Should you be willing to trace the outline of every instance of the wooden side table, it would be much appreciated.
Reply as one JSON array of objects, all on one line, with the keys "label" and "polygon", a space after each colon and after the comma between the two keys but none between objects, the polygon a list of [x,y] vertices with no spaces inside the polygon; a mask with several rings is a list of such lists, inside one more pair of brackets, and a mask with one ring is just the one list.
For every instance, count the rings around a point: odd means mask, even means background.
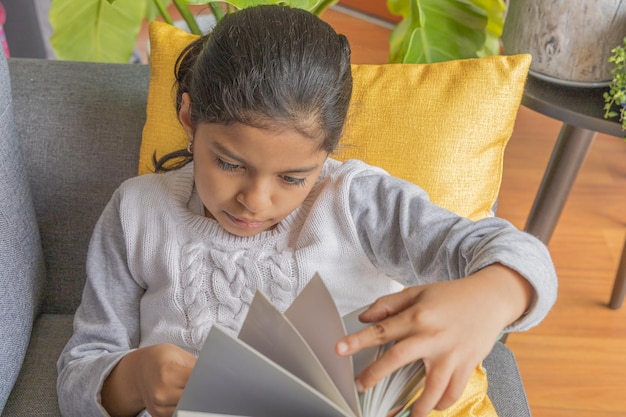
[{"label": "wooden side table", "polygon": [[[571,87],[543,80],[529,74],[522,101],[523,105],[546,116],[562,121],[563,124],[525,226],[525,230],[536,236],[545,243],[548,244],[577,175],[595,137],[598,132],[622,138],[625,134],[621,128],[621,124],[613,120],[603,119],[603,102],[602,93],[607,87]],[[609,302],[609,308],[617,309],[621,306],[626,292],[626,240]]]}]

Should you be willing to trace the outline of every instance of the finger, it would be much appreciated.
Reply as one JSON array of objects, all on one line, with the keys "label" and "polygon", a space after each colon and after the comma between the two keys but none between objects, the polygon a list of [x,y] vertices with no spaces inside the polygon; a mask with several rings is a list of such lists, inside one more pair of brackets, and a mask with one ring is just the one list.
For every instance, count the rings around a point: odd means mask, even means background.
[{"label": "finger", "polygon": [[154,417],[165,416],[172,416],[175,409],[183,393],[183,389],[172,388],[165,390],[156,390],[146,403],[146,407],[150,413],[150,415]]},{"label": "finger", "polygon": [[364,391],[372,387],[383,378],[405,365],[415,361],[424,356],[424,351],[419,349],[425,346],[419,339],[414,337],[410,339],[406,339],[393,345],[386,351],[375,361],[360,372],[356,379],[357,386],[360,391]]},{"label": "finger", "polygon": [[399,292],[378,298],[369,308],[358,316],[361,321],[366,323],[380,321],[385,319],[407,309],[413,304],[415,299],[421,290],[420,287],[414,286]]},{"label": "finger", "polygon": [[440,400],[435,407],[438,410],[443,410],[453,405],[463,394],[470,378],[473,372],[474,368],[470,367],[465,367],[458,369],[454,372],[446,390],[441,397]]},{"label": "finger", "polygon": [[148,413],[153,417],[170,417],[174,415],[175,410],[176,406],[159,406],[151,408],[147,408]]},{"label": "finger", "polygon": [[424,389],[420,397],[415,402],[412,408],[411,417],[426,417],[439,403],[444,393],[447,389],[452,376],[452,367],[446,366],[441,364],[435,368],[431,369],[427,366],[426,373],[426,379]]},{"label": "finger", "polygon": [[183,390],[178,388],[173,388],[169,387],[167,388],[163,388],[155,389],[148,398],[148,402],[157,408],[162,408],[171,406],[176,404],[180,398],[182,394]]},{"label": "finger", "polygon": [[366,327],[362,330],[344,337],[338,341],[335,350],[340,355],[351,355],[365,348],[382,345],[389,342],[402,340],[409,337],[418,335],[422,327],[420,323],[429,320],[428,316],[430,312],[421,307],[418,303],[410,307],[403,310],[399,313]]},{"label": "finger", "polygon": [[336,346],[337,353],[341,355],[351,355],[363,349],[380,345],[393,341],[404,339],[411,334],[415,335],[415,329],[411,330],[413,326],[411,326],[410,321],[413,316],[408,310],[404,310],[403,312],[387,318],[384,320],[376,322],[360,331],[347,336],[339,340]]}]

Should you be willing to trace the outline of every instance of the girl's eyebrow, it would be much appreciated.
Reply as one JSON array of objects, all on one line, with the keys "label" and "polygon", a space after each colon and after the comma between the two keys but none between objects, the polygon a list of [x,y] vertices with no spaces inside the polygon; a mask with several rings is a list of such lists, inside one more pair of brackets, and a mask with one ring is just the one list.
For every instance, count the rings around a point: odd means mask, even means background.
[{"label": "girl's eyebrow", "polygon": [[245,165],[246,161],[242,158],[237,156],[231,152],[219,143],[215,141],[212,141],[213,146],[215,147],[216,153],[218,153],[224,155],[229,158],[238,162]]},{"label": "girl's eyebrow", "polygon": [[[215,148],[216,153],[221,154],[233,160],[242,165],[247,165],[247,162],[242,158],[234,154],[218,142],[213,141],[212,143]],[[319,164],[315,164],[314,166],[308,167],[289,169],[281,173],[291,173],[289,174],[297,173],[304,174],[312,172],[318,169]]]}]

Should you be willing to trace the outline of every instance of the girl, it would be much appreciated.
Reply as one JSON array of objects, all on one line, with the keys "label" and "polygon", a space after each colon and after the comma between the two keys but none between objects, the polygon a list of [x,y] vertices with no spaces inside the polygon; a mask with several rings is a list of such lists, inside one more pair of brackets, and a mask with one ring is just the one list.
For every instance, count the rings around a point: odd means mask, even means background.
[{"label": "girl", "polygon": [[236,334],[256,289],[264,291],[278,307],[285,309],[316,271],[324,278],[342,314],[378,299],[360,318],[373,326],[337,342],[337,354],[350,355],[365,347],[397,340],[395,347],[356,378],[362,391],[405,363],[423,358],[428,372],[425,390],[413,409],[413,416],[424,416],[434,408],[445,408],[460,396],[474,368],[488,354],[501,331],[524,330],[542,321],[555,300],[556,278],[548,252],[540,242],[497,217],[473,223],[431,204],[423,190],[358,161],[338,162],[330,158],[342,133],[351,95],[350,51],[346,38],[309,12],[277,6],[260,6],[226,16],[211,34],[189,45],[177,62],[177,113],[190,141],[188,148],[156,162],[157,170],[169,172],[142,176],[125,182],[113,195],[94,231],[87,261],[88,276],[81,305],[75,315],[75,332],[58,361],[58,388],[62,413],[67,416],[129,416],[147,412],[156,417],[172,415],[209,328],[215,323]]}]

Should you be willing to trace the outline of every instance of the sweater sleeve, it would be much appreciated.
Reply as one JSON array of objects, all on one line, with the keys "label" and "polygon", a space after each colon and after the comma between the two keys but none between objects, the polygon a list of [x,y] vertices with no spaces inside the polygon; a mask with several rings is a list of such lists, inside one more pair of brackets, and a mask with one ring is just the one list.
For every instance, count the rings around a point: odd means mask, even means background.
[{"label": "sweater sleeve", "polygon": [[107,415],[100,402],[100,392],[104,381],[114,367],[122,357],[137,346],[139,342],[139,303],[144,290],[132,278],[128,268],[123,228],[120,221],[119,210],[120,195],[118,190],[114,195],[98,221],[91,239],[87,260],[87,278],[83,292],[81,303],[74,317],[74,333],[62,352],[57,364],[58,372],[57,387],[61,412],[65,416],[88,416]]},{"label": "sweater sleeve", "polygon": [[468,276],[491,264],[500,263],[520,273],[534,288],[534,298],[528,313],[504,330],[515,331],[525,330],[538,324],[548,313],[557,298],[557,278],[550,255],[545,245],[534,237],[517,229],[504,219],[495,217],[472,221],[457,215],[430,202],[425,191],[411,183],[390,176],[380,175],[355,177],[350,187],[350,211],[355,223],[360,241],[369,259],[379,268],[406,286],[424,284]]}]

